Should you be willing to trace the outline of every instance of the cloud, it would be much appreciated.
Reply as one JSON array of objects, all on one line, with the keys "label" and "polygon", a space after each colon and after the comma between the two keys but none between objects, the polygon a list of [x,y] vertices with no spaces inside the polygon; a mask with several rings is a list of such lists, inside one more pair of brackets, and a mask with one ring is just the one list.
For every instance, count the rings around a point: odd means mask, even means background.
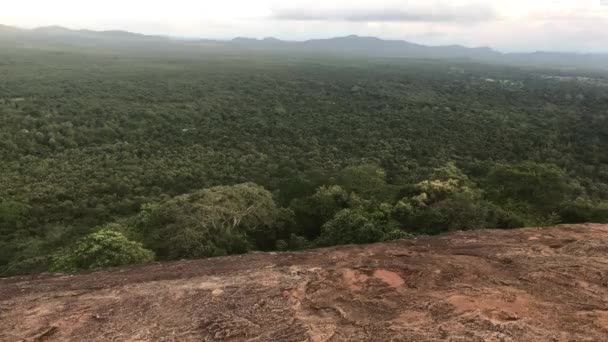
[{"label": "cloud", "polygon": [[301,40],[351,35],[374,36],[386,39],[409,40],[420,44],[441,45],[491,46],[504,51],[565,50],[586,52],[593,51],[608,52],[608,0],[513,0],[220,0],[128,0],[83,1],[79,0],[55,0],[51,1],[31,0],[1,0],[0,24],[28,27],[51,25],[103,30],[118,29],[151,34],[165,34],[179,36],[228,39],[238,36],[264,37],[271,36],[288,40]]},{"label": "cloud", "polygon": [[378,5],[369,4],[363,6],[349,5],[337,7],[303,6],[282,7],[274,8],[272,12],[272,18],[282,20],[307,21],[307,20],[324,21],[369,22],[427,22],[431,23],[452,22],[480,22],[493,20],[498,17],[497,10],[485,3],[475,3],[456,5],[442,1],[410,2],[406,4]]}]

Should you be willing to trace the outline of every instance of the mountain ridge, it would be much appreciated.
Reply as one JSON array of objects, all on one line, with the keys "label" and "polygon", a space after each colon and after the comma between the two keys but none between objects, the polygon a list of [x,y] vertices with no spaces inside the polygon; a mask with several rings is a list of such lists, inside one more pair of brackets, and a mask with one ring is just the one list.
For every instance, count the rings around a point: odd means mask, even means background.
[{"label": "mountain ridge", "polygon": [[575,66],[608,68],[608,53],[587,53],[542,51],[511,53],[504,53],[487,46],[471,47],[456,44],[432,46],[414,43],[403,40],[389,40],[371,36],[348,35],[339,37],[312,39],[301,41],[280,40],[274,37],[260,39],[245,37],[236,37],[230,40],[204,39],[184,39],[167,36],[141,34],[122,30],[111,30],[99,31],[84,29],[76,30],[61,26],[44,26],[31,29],[22,29],[0,24],[0,33],[3,38],[26,41],[30,40],[40,42],[91,46],[101,42],[106,45],[130,43],[165,43],[180,44],[190,47],[210,48],[217,47],[240,50],[266,51],[267,50],[298,53],[328,54],[343,56],[351,56],[393,58],[469,59],[484,62],[508,63],[522,64]]}]

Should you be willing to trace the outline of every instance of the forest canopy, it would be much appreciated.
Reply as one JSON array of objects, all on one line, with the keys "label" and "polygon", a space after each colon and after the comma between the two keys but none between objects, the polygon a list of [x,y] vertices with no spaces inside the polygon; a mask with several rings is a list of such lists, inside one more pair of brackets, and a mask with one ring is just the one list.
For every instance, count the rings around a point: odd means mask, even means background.
[{"label": "forest canopy", "polygon": [[529,69],[446,60],[364,59],[285,55],[154,52],[144,55],[130,50],[88,53],[71,49],[2,48],[0,56],[0,274],[8,275],[48,271],[71,271],[163,260],[217,256],[259,250],[295,250],[319,246],[374,242],[463,229],[500,228],[608,221],[608,79],[605,74],[569,70]]}]

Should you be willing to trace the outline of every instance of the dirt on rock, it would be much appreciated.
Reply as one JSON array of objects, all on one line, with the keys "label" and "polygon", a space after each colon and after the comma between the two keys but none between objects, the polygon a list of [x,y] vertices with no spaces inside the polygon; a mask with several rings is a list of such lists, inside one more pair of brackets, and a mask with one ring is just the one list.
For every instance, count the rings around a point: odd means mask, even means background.
[{"label": "dirt on rock", "polygon": [[60,274],[0,279],[0,341],[408,341],[608,341],[608,225],[588,224],[514,230],[471,231],[370,245],[346,246],[293,253],[260,253],[202,260],[162,263],[83,274]]}]

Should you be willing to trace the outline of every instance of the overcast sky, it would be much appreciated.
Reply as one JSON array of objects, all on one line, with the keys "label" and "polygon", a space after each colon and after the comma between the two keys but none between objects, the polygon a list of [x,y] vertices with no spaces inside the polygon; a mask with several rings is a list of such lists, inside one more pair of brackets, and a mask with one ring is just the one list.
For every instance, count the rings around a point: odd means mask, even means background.
[{"label": "overcast sky", "polygon": [[224,39],[242,36],[261,38],[271,36],[283,39],[301,40],[354,34],[392,39],[401,39],[429,45],[458,44],[469,46],[488,46],[504,51],[550,50],[555,51],[608,52],[608,0],[360,0],[281,0],[36,0],[0,0],[0,23],[28,28],[49,25],[60,25],[72,28],[105,29],[118,29],[144,33],[191,37],[218,38]]}]

